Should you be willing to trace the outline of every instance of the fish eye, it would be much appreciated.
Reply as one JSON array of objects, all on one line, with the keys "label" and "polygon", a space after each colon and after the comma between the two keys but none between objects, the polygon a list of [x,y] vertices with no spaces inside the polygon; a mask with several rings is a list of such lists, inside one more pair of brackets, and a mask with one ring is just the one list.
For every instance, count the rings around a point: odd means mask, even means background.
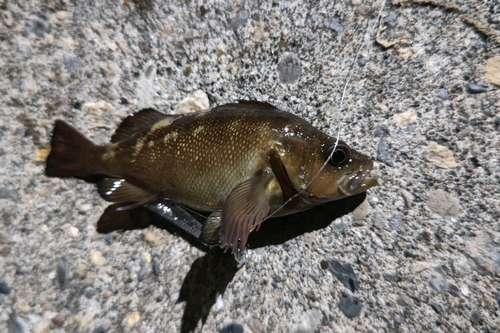
[{"label": "fish eye", "polygon": [[[341,166],[350,159],[350,150],[347,146],[339,144],[337,146],[333,145],[329,147],[326,151],[326,158],[331,165],[337,167]],[[332,151],[335,147],[335,150],[332,155]]]}]

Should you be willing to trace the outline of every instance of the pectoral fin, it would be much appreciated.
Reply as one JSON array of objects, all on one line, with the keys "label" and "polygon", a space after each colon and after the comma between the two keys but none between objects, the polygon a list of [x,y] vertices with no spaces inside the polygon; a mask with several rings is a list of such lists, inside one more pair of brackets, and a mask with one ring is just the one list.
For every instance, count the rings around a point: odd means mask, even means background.
[{"label": "pectoral fin", "polygon": [[157,195],[151,193],[128,182],[124,179],[110,178],[106,178],[98,183],[98,192],[103,199],[107,201],[119,203],[131,203],[131,205],[119,208],[118,210],[122,210],[135,208],[145,204],[153,202],[159,199]]},{"label": "pectoral fin", "polygon": [[247,242],[249,234],[259,226],[269,213],[270,207],[271,192],[267,189],[273,177],[270,173],[263,173],[246,180],[235,187],[223,205],[221,221],[221,247],[225,250],[231,249],[234,252],[243,251]]},{"label": "pectoral fin", "polygon": [[280,157],[278,152],[273,149],[269,151],[268,156],[271,166],[272,170],[278,181],[280,185],[282,191],[284,203],[298,193],[297,189],[295,187],[290,179],[287,171]]}]

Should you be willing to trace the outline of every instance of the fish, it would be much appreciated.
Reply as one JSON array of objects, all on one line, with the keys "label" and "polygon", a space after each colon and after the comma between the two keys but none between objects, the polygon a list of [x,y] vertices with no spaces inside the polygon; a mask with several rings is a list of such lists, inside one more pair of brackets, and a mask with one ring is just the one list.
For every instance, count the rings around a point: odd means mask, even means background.
[{"label": "fish", "polygon": [[192,210],[210,213],[202,237],[211,239],[214,230],[221,230],[217,238],[222,249],[238,253],[244,251],[250,233],[256,231],[267,218],[287,215],[306,210],[320,204],[358,194],[378,185],[378,176],[373,171],[373,161],[337,138],[325,134],[300,117],[265,102],[255,101],[239,101],[218,106],[207,111],[181,115],[169,115],[153,109],[144,109],[125,118],[106,145],[96,145],[64,120],[56,120],[51,139],[51,149],[46,161],[45,175],[49,177],[74,178],[97,184],[98,194],[106,201],[125,204],[121,209],[131,209],[156,203],[164,198]]}]

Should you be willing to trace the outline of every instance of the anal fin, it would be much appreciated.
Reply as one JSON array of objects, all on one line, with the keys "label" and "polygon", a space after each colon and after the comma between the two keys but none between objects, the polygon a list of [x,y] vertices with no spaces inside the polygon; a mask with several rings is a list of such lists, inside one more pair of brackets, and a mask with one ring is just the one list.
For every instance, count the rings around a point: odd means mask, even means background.
[{"label": "anal fin", "polygon": [[106,178],[98,183],[98,192],[103,199],[107,201],[119,203],[131,203],[131,205],[120,207],[119,210],[123,210],[135,208],[155,201],[159,199],[158,195],[151,193],[128,182],[124,179],[112,178]]},{"label": "anal fin", "polygon": [[223,206],[221,220],[221,230],[220,241],[221,247],[225,250],[231,249],[233,253],[243,252],[248,239],[249,234],[259,226],[269,213],[270,207],[271,192],[267,189],[274,176],[269,173],[264,172],[261,174],[253,177],[241,183],[235,187],[226,200]]},{"label": "anal fin", "polygon": [[203,225],[200,237],[200,241],[209,246],[218,244],[220,237],[220,232],[221,218],[222,214],[219,210],[211,213],[207,218]]}]

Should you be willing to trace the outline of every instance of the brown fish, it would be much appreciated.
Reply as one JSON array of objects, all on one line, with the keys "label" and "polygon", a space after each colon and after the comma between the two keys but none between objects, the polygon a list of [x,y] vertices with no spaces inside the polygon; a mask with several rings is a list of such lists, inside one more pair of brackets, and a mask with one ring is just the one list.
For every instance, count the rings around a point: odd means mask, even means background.
[{"label": "brown fish", "polygon": [[52,177],[72,177],[97,182],[99,194],[107,201],[131,204],[126,208],[133,208],[165,198],[190,208],[214,213],[208,219],[221,223],[220,246],[235,252],[244,250],[250,232],[257,229],[268,216],[281,216],[305,210],[319,204],[363,192],[377,184],[377,178],[369,174],[374,163],[347,145],[319,131],[303,119],[263,102],[241,101],[219,106],[209,111],[181,116],[167,115],[152,109],[145,109],[125,119],[112,137],[110,145],[96,146],[75,129],[63,121],[56,121],[51,143],[52,147],[46,163],[46,175]]}]

